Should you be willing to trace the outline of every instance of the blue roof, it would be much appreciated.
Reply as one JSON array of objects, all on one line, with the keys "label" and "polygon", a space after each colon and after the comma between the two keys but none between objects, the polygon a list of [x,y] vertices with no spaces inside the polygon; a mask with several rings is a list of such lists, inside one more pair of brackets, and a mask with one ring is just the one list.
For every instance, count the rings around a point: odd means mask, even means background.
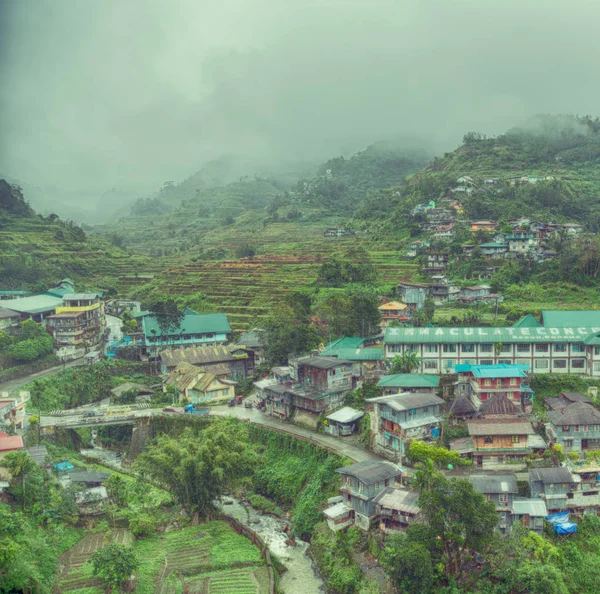
[{"label": "blue roof", "polygon": [[506,364],[497,364],[493,365],[470,365],[470,371],[475,377],[484,378],[515,377],[525,377],[530,368],[528,365]]}]

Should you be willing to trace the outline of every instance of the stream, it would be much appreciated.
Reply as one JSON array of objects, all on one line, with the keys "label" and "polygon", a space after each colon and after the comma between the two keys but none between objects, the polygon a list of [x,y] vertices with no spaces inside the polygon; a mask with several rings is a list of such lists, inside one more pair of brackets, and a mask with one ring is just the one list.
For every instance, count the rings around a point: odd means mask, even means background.
[{"label": "stream", "polygon": [[[223,513],[233,517],[256,532],[264,541],[270,550],[285,566],[288,570],[280,577],[280,586],[284,594],[325,594],[325,585],[307,551],[308,543],[296,538],[297,546],[289,546],[284,542],[290,537],[283,531],[287,524],[285,520],[263,514],[249,505],[245,504],[233,497],[227,496],[223,500],[232,503],[222,506]],[[99,459],[102,463],[117,468],[121,467],[121,459],[116,452],[102,448],[96,444],[96,435],[93,431],[92,438],[93,448],[81,449],[80,453],[86,457]]]}]

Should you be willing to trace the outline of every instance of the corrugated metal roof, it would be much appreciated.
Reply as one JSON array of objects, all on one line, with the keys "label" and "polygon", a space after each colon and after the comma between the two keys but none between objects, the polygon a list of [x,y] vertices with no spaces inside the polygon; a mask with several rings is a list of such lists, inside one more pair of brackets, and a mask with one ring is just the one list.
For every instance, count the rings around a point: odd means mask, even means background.
[{"label": "corrugated metal roof", "polygon": [[529,475],[530,481],[540,481],[546,484],[557,484],[570,483],[574,482],[569,469],[562,467],[551,467],[547,468],[529,469]]},{"label": "corrugated metal roof", "polygon": [[352,509],[342,502],[339,502],[331,507],[324,510],[323,513],[326,517],[330,519],[334,519],[348,515],[352,510]]},{"label": "corrugated metal roof", "polygon": [[189,363],[193,365],[205,365],[210,364],[225,363],[237,360],[240,358],[232,354],[227,347],[222,346],[206,347],[194,347],[183,349],[168,349],[160,352],[160,357],[167,367],[174,367],[183,362]]},{"label": "corrugated metal roof", "polygon": [[406,512],[406,513],[417,514],[421,511],[418,505],[419,495],[417,492],[412,492],[405,489],[389,487],[385,489],[375,497],[374,502],[384,508],[389,509]]},{"label": "corrugated metal roof", "polygon": [[357,420],[363,417],[365,413],[361,411],[355,409],[351,407],[344,407],[339,410],[325,417],[328,419],[328,420],[341,423],[349,423]]},{"label": "corrugated metal roof", "polygon": [[530,422],[526,421],[521,421],[489,419],[475,420],[466,422],[470,436],[515,435],[530,435],[535,433]]},{"label": "corrugated metal roof", "polygon": [[518,515],[528,515],[532,517],[544,517],[548,514],[546,504],[543,500],[538,498],[528,499],[523,499],[515,498],[513,501],[513,514]]},{"label": "corrugated metal roof", "polygon": [[336,469],[338,473],[352,476],[364,483],[368,485],[387,479],[401,476],[404,471],[401,467],[391,462],[383,461],[365,461],[352,464],[352,465]]},{"label": "corrugated metal roof", "polygon": [[376,361],[383,360],[384,356],[384,346],[374,346],[376,347],[352,348],[343,348],[339,349],[338,356],[340,359],[344,359],[350,361]]},{"label": "corrugated metal roof", "polygon": [[426,374],[393,374],[384,376],[379,380],[378,387],[411,388],[436,388],[439,386],[440,376],[438,375]]},{"label": "corrugated metal roof", "polygon": [[581,326],[600,326],[600,310],[543,310],[541,316],[542,323],[546,327],[561,328]]},{"label": "corrugated metal roof", "polygon": [[32,314],[41,313],[55,309],[63,304],[62,298],[50,296],[51,295],[38,295],[10,300],[10,309],[22,313],[27,313]]},{"label": "corrugated metal roof", "polygon": [[557,426],[562,425],[589,425],[600,424],[600,412],[592,405],[582,402],[575,402],[561,407],[559,406],[547,412],[551,423]]},{"label": "corrugated metal roof", "polygon": [[99,297],[99,293],[68,293],[63,296],[63,300],[67,301],[80,300],[91,300]]},{"label": "corrugated metal roof", "polygon": [[396,410],[401,411],[435,405],[443,405],[445,401],[434,395],[426,393],[409,393],[407,394],[391,395],[368,399],[366,401],[375,403],[386,404]]},{"label": "corrugated metal roof", "polygon": [[448,410],[448,414],[461,415],[475,413],[477,410],[471,401],[467,397],[463,396],[458,396],[451,401],[450,407]]},{"label": "corrugated metal roof", "polygon": [[349,366],[352,364],[351,361],[346,361],[342,359],[338,358],[330,357],[309,357],[305,359],[298,359],[298,366],[308,366],[326,370],[346,365]]},{"label": "corrugated metal roof", "polygon": [[385,332],[384,342],[388,344],[455,343],[487,343],[492,344],[497,342],[512,343],[542,343],[546,342],[559,343],[580,343],[591,334],[600,332],[600,321],[597,327],[586,326],[566,327],[517,328],[511,327],[462,327],[446,328],[426,327],[416,328],[388,327]]},{"label": "corrugated metal roof", "polygon": [[319,354],[322,356],[339,356],[339,351],[344,348],[355,349],[359,347],[364,343],[365,339],[358,337],[345,337],[329,342],[325,345],[325,349]]},{"label": "corrugated metal roof", "polygon": [[9,319],[15,317],[19,318],[19,313],[13,310],[1,307],[0,308],[0,319]]},{"label": "corrugated metal roof", "polygon": [[584,340],[584,344],[592,346],[593,345],[600,345],[600,333],[594,333],[596,334],[592,334],[589,336]]},{"label": "corrugated metal roof", "polygon": [[571,402],[584,402],[589,404],[593,404],[593,400],[585,394],[581,392],[560,392],[560,396],[564,397],[567,400]]},{"label": "corrugated metal roof", "polygon": [[472,365],[470,370],[476,378],[506,378],[519,377],[523,378],[527,375],[523,369],[524,366],[520,365],[506,364],[495,364],[491,365]]},{"label": "corrugated metal roof", "polygon": [[528,314],[516,322],[513,326],[515,328],[534,328],[541,327],[540,323],[532,314]]},{"label": "corrugated metal roof", "polygon": [[471,475],[469,478],[472,483],[475,490],[483,494],[506,493],[518,493],[518,487],[516,477],[512,474],[506,474],[504,475]]},{"label": "corrugated metal roof", "polygon": [[497,415],[511,415],[515,416],[520,414],[520,410],[514,403],[509,400],[505,394],[498,393],[488,400],[483,402],[480,408],[480,412],[484,413],[486,416]]},{"label": "corrugated metal roof", "polygon": [[[224,313],[208,314],[200,314],[190,313],[183,316],[182,320],[178,327],[169,329],[167,334],[179,336],[182,332],[186,334],[221,333],[231,333],[231,328],[227,317]],[[161,332],[155,317],[151,316],[143,317],[143,330],[146,337],[154,336],[152,329],[157,337],[161,337]]]}]

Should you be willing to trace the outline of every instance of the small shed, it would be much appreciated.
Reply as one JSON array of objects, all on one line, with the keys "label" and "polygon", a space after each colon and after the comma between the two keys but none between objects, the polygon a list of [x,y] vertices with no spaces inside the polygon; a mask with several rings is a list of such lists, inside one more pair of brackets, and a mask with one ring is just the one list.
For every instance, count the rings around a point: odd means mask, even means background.
[{"label": "small shed", "polygon": [[336,436],[346,436],[354,433],[358,425],[359,420],[364,416],[364,412],[358,410],[351,407],[344,407],[325,417],[325,431],[330,434]]},{"label": "small shed", "polygon": [[100,361],[102,355],[100,351],[93,351],[84,355],[84,363],[87,365],[93,365],[99,361]]},{"label": "small shed", "polygon": [[103,472],[84,472],[72,472],[70,475],[70,479],[72,482],[84,484],[90,488],[95,487],[99,487],[109,478],[110,474]]}]

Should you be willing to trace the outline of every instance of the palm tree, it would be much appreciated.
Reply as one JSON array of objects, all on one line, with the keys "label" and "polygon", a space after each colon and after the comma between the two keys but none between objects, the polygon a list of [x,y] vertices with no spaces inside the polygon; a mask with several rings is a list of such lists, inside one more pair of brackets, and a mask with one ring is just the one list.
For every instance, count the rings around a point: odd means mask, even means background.
[{"label": "palm tree", "polygon": [[410,373],[421,365],[421,359],[415,350],[410,352],[405,352],[401,355],[396,355],[392,361],[390,372],[393,374]]},{"label": "palm tree", "polygon": [[438,470],[437,471],[434,464],[431,459],[427,458],[422,462],[416,464],[417,469],[414,476],[414,481],[413,483],[415,488],[420,494],[427,490],[430,490],[436,477],[440,474]]}]

